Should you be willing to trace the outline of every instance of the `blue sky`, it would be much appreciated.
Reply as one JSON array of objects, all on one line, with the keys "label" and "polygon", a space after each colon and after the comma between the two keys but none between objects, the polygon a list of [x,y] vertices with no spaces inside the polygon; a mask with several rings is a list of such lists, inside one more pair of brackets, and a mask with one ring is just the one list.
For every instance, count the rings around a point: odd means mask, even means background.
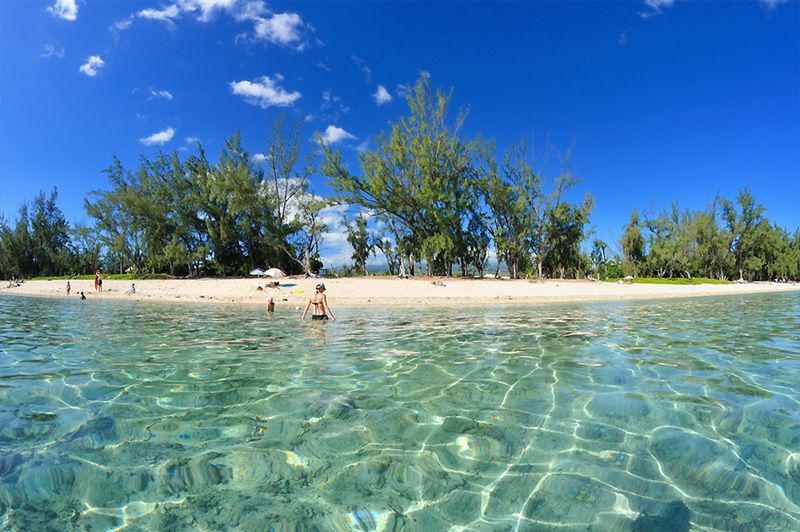
[{"label": "blue sky", "polygon": [[[188,149],[187,139],[200,138],[209,153],[217,154],[225,137],[239,130],[248,149],[261,152],[272,120],[282,111],[302,119],[308,145],[315,132],[329,132],[356,168],[357,148],[406,110],[398,87],[413,82],[421,69],[429,73],[434,86],[455,87],[454,105],[471,108],[464,132],[494,138],[502,149],[526,134],[564,149],[575,143],[570,166],[583,180],[575,194],[588,190],[597,199],[592,221],[597,236],[615,244],[632,208],[653,212],[677,201],[684,207],[701,208],[717,193],[729,196],[749,185],[775,221],[794,230],[800,224],[800,7],[796,1],[709,2],[654,0],[645,2],[437,3],[411,2],[265,2],[258,0],[91,1],[51,0],[0,2],[0,213],[13,218],[19,203],[57,185],[61,206],[71,221],[84,220],[83,199],[89,190],[107,187],[102,171],[116,153],[127,166],[135,166],[139,154]],[[347,254],[340,235],[330,236],[324,255],[338,262]],[[323,179],[315,175],[312,189],[327,192]]]}]

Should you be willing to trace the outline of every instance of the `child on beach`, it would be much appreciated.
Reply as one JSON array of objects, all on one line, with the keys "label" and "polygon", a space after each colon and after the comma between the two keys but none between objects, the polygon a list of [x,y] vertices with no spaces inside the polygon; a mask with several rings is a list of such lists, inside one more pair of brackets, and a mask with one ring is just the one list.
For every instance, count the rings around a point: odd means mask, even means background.
[{"label": "child on beach", "polygon": [[71,286],[69,281],[67,281],[66,288],[66,295],[69,296],[71,291]]},{"label": "child on beach", "polygon": [[135,284],[136,283],[132,283],[131,286],[131,287],[127,292],[126,290],[125,295],[131,295],[136,293]]}]

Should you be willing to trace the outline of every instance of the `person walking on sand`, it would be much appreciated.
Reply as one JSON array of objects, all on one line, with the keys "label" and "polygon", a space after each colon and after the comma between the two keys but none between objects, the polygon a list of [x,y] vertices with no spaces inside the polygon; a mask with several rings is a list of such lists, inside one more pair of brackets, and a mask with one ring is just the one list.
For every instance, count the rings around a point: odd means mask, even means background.
[{"label": "person walking on sand", "polygon": [[96,269],[95,273],[94,284],[94,288],[97,292],[98,288],[98,283],[99,273],[99,269]]},{"label": "person walking on sand", "polygon": [[100,267],[97,272],[97,290],[102,293],[103,274],[102,270]]},{"label": "person walking on sand", "polygon": [[66,288],[66,295],[69,296],[71,291],[71,286],[69,281],[67,281]]},{"label": "person walking on sand", "polygon": [[301,319],[305,319],[306,316],[311,306],[314,305],[314,311],[312,316],[312,320],[326,320],[330,318],[331,320],[335,321],[335,318],[328,304],[325,292],[325,285],[321,283],[316,286],[316,293],[309,299],[304,311]]}]

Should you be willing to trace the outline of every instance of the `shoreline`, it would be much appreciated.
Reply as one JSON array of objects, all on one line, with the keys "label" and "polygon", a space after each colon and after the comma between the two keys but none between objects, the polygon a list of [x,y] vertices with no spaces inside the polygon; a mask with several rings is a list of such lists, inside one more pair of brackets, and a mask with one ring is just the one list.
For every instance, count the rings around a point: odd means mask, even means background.
[{"label": "shoreline", "polygon": [[[172,302],[258,306],[265,306],[269,296],[273,296],[277,309],[302,307],[313,293],[318,282],[325,282],[333,311],[339,306],[439,307],[444,306],[485,306],[566,302],[625,301],[800,291],[800,284],[771,283],[678,285],[662,284],[624,284],[579,280],[548,280],[542,283],[524,280],[437,278],[444,286],[432,285],[433,278],[402,279],[391,277],[354,277],[334,279],[283,278],[279,288],[267,288],[265,279],[217,279],[213,278],[121,281],[105,280],[103,293],[94,292],[92,280],[70,280],[72,291],[69,298],[78,299],[82,290],[89,300],[111,300],[157,302]],[[54,297],[66,299],[65,288],[67,280],[28,281],[8,289],[3,281],[0,296],[15,295],[30,297]],[[137,294],[124,295],[132,283],[136,284]]]}]

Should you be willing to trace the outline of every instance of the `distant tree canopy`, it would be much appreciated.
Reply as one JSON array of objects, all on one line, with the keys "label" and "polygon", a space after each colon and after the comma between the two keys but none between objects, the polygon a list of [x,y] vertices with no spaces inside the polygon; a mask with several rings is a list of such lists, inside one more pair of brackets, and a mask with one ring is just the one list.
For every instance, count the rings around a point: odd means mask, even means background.
[{"label": "distant tree canopy", "polygon": [[[366,274],[368,258],[380,250],[390,274],[413,275],[422,264],[432,275],[483,275],[492,255],[497,276],[503,266],[511,277],[611,277],[621,275],[763,279],[797,279],[800,273],[800,230],[792,234],[766,219],[765,210],[745,188],[734,200],[715,198],[707,208],[697,211],[682,210],[676,205],[656,215],[633,212],[619,239],[620,256],[613,255],[607,242],[597,239],[588,244],[594,199],[586,192],[581,201],[574,201],[578,181],[569,168],[569,154],[547,149],[538,158],[525,139],[498,155],[493,143],[478,137],[468,140],[461,132],[467,112],[449,113],[452,91],[432,90],[428,77],[421,76],[406,97],[410,111],[373,140],[374,149],[361,152],[359,171],[349,170],[340,151],[318,139],[318,150],[304,163],[300,160],[301,124],[287,125],[285,115],[278,116],[263,154],[250,155],[242,146],[238,133],[227,139],[216,161],[210,161],[199,142],[193,154],[181,159],[177,152],[141,158],[136,169],[125,168],[115,156],[106,171],[109,188],[90,192],[84,204],[91,223],[70,226],[56,204],[57,192],[38,195],[31,204],[23,204],[13,224],[0,217],[0,274],[5,278],[86,274],[101,266],[114,272],[163,273],[174,275],[241,275],[256,267],[276,266],[290,273],[311,273],[321,268],[320,249],[327,228],[323,209],[331,205],[348,205],[356,216],[344,220],[345,236],[352,249],[353,271]],[[309,177],[315,173],[326,177],[335,195],[324,199],[309,192]],[[560,166],[556,172],[545,172],[551,156]]]}]

